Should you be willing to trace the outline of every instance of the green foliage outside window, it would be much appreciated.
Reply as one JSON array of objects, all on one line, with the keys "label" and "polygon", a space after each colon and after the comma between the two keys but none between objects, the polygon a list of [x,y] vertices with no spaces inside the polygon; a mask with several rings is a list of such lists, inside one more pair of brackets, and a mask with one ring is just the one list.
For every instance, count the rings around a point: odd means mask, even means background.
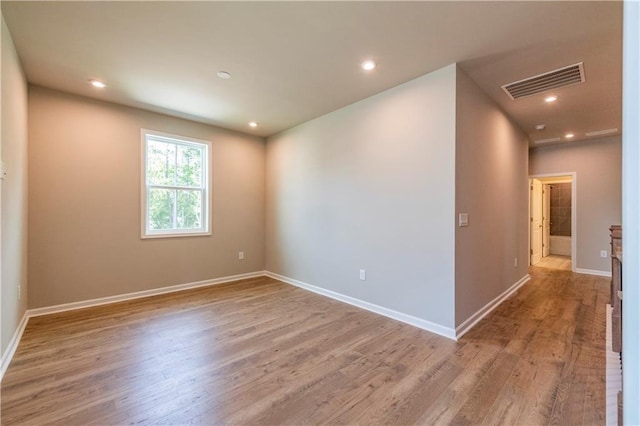
[{"label": "green foliage outside window", "polygon": [[204,172],[203,165],[206,160],[204,147],[179,144],[152,139],[148,139],[146,149],[148,197],[148,230],[178,230],[199,229],[203,228],[203,206]]}]

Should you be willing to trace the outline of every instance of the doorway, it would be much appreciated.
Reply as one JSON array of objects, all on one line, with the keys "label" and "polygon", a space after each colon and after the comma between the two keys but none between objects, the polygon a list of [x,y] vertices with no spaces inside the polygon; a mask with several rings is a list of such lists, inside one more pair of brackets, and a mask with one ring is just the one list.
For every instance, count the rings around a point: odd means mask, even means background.
[{"label": "doorway", "polygon": [[575,172],[555,175],[539,175],[530,177],[530,265],[555,269],[575,271],[576,245],[576,183]]}]

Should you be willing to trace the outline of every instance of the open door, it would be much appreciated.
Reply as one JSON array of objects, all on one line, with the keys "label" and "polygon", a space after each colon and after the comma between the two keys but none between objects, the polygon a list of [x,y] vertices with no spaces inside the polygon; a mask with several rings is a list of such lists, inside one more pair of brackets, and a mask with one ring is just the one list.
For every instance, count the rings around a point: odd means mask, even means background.
[{"label": "open door", "polygon": [[531,252],[530,264],[533,265],[537,264],[542,258],[542,227],[542,182],[538,179],[532,179],[531,182],[530,223],[530,238]]},{"label": "open door", "polygon": [[545,257],[549,256],[550,252],[550,214],[550,195],[551,191],[550,189],[551,185],[545,184],[542,189],[542,243],[542,256]]}]

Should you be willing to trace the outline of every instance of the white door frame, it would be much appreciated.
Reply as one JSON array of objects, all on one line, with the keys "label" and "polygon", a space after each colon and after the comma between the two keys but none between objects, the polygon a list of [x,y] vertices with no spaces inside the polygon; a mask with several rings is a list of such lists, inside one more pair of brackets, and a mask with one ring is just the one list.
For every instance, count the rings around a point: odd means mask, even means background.
[{"label": "white door frame", "polygon": [[543,210],[542,215],[542,242],[543,240],[542,256],[545,257],[550,254],[550,228],[551,224],[550,215],[550,205],[551,201],[550,199],[550,195],[552,184],[550,183],[543,183],[542,206]]},{"label": "white door frame", "polygon": [[[534,266],[542,260],[543,256],[543,249],[542,220],[543,211],[542,207],[543,199],[543,188],[544,184],[538,179],[529,179],[530,184],[529,203],[529,214],[530,218],[529,223],[529,265]],[[532,245],[536,242],[536,246]]]},{"label": "white door frame", "polygon": [[[571,268],[572,272],[576,272],[577,254],[577,242],[578,238],[577,225],[577,172],[558,172],[556,173],[552,173],[529,175],[529,180],[534,179],[560,177],[567,176],[571,176],[572,186],[571,215],[572,250],[571,263]],[[530,223],[531,225],[530,216],[531,202],[530,191],[529,192],[529,206],[527,222],[529,227],[529,248],[531,247],[530,234],[531,236]]]}]

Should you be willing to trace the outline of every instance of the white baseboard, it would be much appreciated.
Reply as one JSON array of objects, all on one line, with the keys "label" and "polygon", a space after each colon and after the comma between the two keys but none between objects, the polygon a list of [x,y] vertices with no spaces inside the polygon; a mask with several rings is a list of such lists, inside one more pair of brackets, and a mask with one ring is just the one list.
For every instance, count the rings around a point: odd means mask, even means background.
[{"label": "white baseboard", "polygon": [[191,289],[258,277],[267,276],[298,287],[375,313],[425,330],[454,340],[459,338],[510,295],[523,285],[531,278],[528,274],[502,294],[490,302],[455,329],[447,327],[410,315],[355,298],[325,289],[284,276],[267,271],[257,271],[255,272],[242,274],[195,282],[176,285],[112,296],[27,310],[1,359],[0,382],[14,355],[28,321],[32,317],[114,303],[157,295],[166,294]]},{"label": "white baseboard", "polygon": [[18,345],[20,341],[29,319],[28,312],[27,310],[23,316],[13,336],[1,358],[0,371],[0,383],[17,349]]},{"label": "white baseboard", "polygon": [[256,272],[241,274],[213,279],[176,285],[141,291],[83,301],[69,303],[46,307],[27,310],[24,315],[7,348],[3,354],[1,359],[0,382],[15,353],[29,318],[44,315],[68,311],[90,307],[114,303],[141,298],[157,295],[166,294],[191,289],[258,277],[265,276],[265,271],[256,271]]},{"label": "white baseboard", "polygon": [[589,269],[577,268],[575,270],[576,273],[592,275],[606,277],[611,278],[611,272],[607,271],[593,270]]},{"label": "white baseboard", "polygon": [[505,291],[484,306],[459,325],[456,329],[456,337],[460,338],[466,333],[482,319],[492,311],[506,299],[532,278],[528,273]]},{"label": "white baseboard", "polygon": [[322,288],[297,280],[265,270],[265,275],[286,283],[351,305],[416,327],[451,339],[456,340],[455,330],[432,322],[377,305],[355,298]]},{"label": "white baseboard", "polygon": [[265,275],[264,271],[256,271],[258,272],[247,273],[207,280],[175,285],[147,290],[117,295],[94,299],[63,304],[47,307],[32,309],[28,311],[30,317],[45,315],[96,306],[137,299],[152,296],[171,293],[191,289],[216,285],[244,279],[248,279],[263,276]]},{"label": "white baseboard", "polygon": [[620,353],[613,351],[612,344],[612,308],[610,304],[606,304],[606,321],[605,344],[605,351],[606,355],[605,360],[605,410],[606,426],[623,426],[618,424],[618,412],[617,395],[619,391],[622,391],[622,367],[620,357]]}]

